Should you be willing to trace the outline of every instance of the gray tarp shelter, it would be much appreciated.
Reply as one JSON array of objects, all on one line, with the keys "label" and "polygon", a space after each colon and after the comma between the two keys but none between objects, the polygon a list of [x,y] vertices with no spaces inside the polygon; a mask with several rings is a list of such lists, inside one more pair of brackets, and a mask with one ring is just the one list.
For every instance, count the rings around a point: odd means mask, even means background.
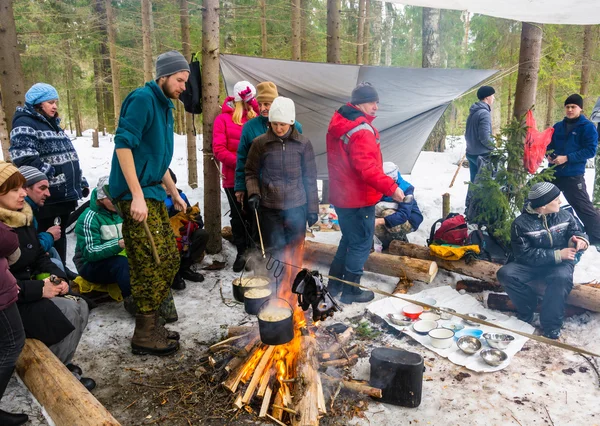
[{"label": "gray tarp shelter", "polygon": [[383,67],[302,62],[233,55],[221,55],[221,69],[228,93],[232,93],[234,83],[245,79],[255,85],[262,81],[273,81],[277,86],[280,95],[293,99],[296,106],[296,117],[303,127],[303,132],[311,141],[315,150],[319,179],[327,178],[326,139],[327,128],[334,111],[349,100],[351,92],[358,82],[367,81],[375,85],[380,97],[379,110],[374,125],[381,133],[381,147],[384,161],[394,161],[403,173],[410,173],[432,129],[450,103],[462,94],[494,74],[496,70],[405,68]]}]

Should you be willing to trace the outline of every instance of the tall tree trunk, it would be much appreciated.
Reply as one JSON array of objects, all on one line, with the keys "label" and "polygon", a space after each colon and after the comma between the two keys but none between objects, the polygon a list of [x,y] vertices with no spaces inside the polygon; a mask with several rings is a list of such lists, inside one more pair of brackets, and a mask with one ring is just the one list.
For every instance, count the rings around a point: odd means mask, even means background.
[{"label": "tall tree trunk", "polygon": [[102,132],[103,136],[105,133],[104,110],[103,93],[102,87],[103,83],[103,79],[101,59],[97,58],[93,59],[94,72],[95,94],[96,100],[97,122],[97,131]]},{"label": "tall tree trunk", "polygon": [[[0,2],[0,86],[2,101],[7,129],[9,133],[12,126],[12,121],[16,108],[24,104],[25,85],[18,46],[16,29],[12,4],[13,0],[4,0]],[[1,144],[9,143],[3,139]]]},{"label": "tall tree trunk", "polygon": [[340,0],[327,0],[327,63],[341,63],[341,50],[340,27],[340,16],[341,4]]},{"label": "tall tree trunk", "polygon": [[151,0],[141,0],[142,16],[143,59],[144,81],[147,82],[153,80],[153,70],[152,47],[152,36],[151,32],[152,12],[152,5]]},{"label": "tall tree trunk", "polygon": [[514,116],[518,118],[522,117],[535,103],[541,51],[542,35],[542,25],[523,22],[521,32],[521,40],[519,58],[519,68],[515,93],[514,110]]},{"label": "tall tree trunk", "polygon": [[373,4],[373,32],[372,55],[372,59],[370,62],[371,65],[379,66],[381,63],[382,39],[382,18],[383,2],[379,1],[375,1]]},{"label": "tall tree trunk", "polygon": [[553,113],[554,109],[554,100],[555,88],[554,81],[555,80],[551,79],[547,91],[547,96],[546,103],[547,105],[545,121],[545,127],[547,128],[551,127],[554,123],[554,117]]},{"label": "tall tree trunk", "polygon": [[[513,78],[512,73],[507,76],[508,81],[508,85],[507,108],[507,115],[506,124],[509,125],[513,117],[513,82],[512,84]],[[513,59],[515,50],[516,38],[513,36],[511,36],[510,45],[510,52],[511,64]]]},{"label": "tall tree trunk", "polygon": [[7,162],[8,162],[10,158],[9,149],[10,145],[10,141],[7,123],[6,122],[4,110],[3,106],[2,97],[1,86],[0,88],[0,139],[2,151],[2,159]]},{"label": "tall tree trunk", "polygon": [[359,0],[358,28],[357,29],[357,51],[356,64],[364,64],[364,45],[365,39],[364,34],[365,28],[366,6],[366,0]]},{"label": "tall tree trunk", "polygon": [[[437,68],[441,67],[440,32],[441,9],[423,8],[422,15],[422,68]],[[434,127],[423,149],[442,153],[445,149],[445,140],[446,136],[445,119],[443,115]]]},{"label": "tall tree trunk", "polygon": [[95,0],[94,5],[94,9],[98,22],[98,28],[100,35],[99,41],[100,67],[98,74],[101,77],[100,82],[100,88],[103,94],[102,97],[103,104],[102,109],[103,117],[102,121],[103,125],[101,129],[103,135],[105,134],[104,123],[108,129],[109,133],[114,133],[114,115],[113,96],[111,92],[112,85],[111,72],[111,66],[108,45],[108,26],[105,0]]},{"label": "tall tree trunk", "polygon": [[[188,176],[188,185],[194,189],[198,187],[197,156],[196,135],[194,127],[194,115],[190,113],[185,113],[185,129],[187,141],[187,154]],[[188,61],[191,62],[191,47],[190,30],[189,15],[188,0],[179,0],[179,1],[182,41],[182,46],[183,54]]]},{"label": "tall tree trunk", "polygon": [[71,55],[70,42],[67,40],[65,44],[66,61],[67,81],[67,95],[72,100],[73,118],[74,122],[76,131],[76,137],[81,137],[82,135],[81,121],[78,98],[76,91],[72,89],[77,86],[75,83],[73,73],[73,61]]},{"label": "tall tree trunk", "polygon": [[107,17],[107,27],[109,54],[112,88],[114,115],[114,121],[108,126],[109,130],[117,127],[120,114],[121,103],[120,88],[120,72],[116,54],[116,37],[115,20],[111,0],[105,0],[105,9]]},{"label": "tall tree trunk", "polygon": [[301,61],[307,61],[309,56],[308,38],[309,20],[309,0],[301,0],[301,12],[300,16],[301,21],[300,25],[301,29]]},{"label": "tall tree trunk", "polygon": [[266,8],[266,0],[261,0],[261,5],[260,3],[261,9],[261,49],[263,57],[267,57],[267,46],[268,48],[267,41],[268,43],[267,34],[267,26],[266,15],[267,17]]},{"label": "tall tree trunk", "polygon": [[213,154],[212,142],[213,136],[213,123],[219,112],[219,0],[203,0],[202,39],[202,68],[203,72],[202,85],[203,111],[203,151],[204,195],[204,208],[206,229],[209,234],[209,241],[207,247],[207,253],[213,253],[220,252],[222,247],[221,226],[221,201],[219,164]]},{"label": "tall tree trunk", "polygon": [[463,63],[466,63],[468,52],[468,45],[470,26],[470,12],[468,11],[464,11],[462,15],[464,22],[464,28],[463,49]]},{"label": "tall tree trunk", "polygon": [[371,4],[370,0],[366,0],[365,5],[365,23],[363,45],[363,62],[366,66],[370,64],[370,18],[371,14],[370,13],[370,4]]},{"label": "tall tree trunk", "polygon": [[584,100],[584,112],[588,103],[587,99],[591,72],[591,63],[593,55],[594,41],[594,28],[591,24],[584,27],[584,33],[583,48],[581,68],[581,79],[580,94]]},{"label": "tall tree trunk", "polygon": [[291,0],[291,16],[292,38],[291,59],[295,61],[301,60],[301,19],[300,21],[301,9],[300,0]]},{"label": "tall tree trunk", "polygon": [[393,4],[389,2],[385,3],[386,10],[386,14],[384,30],[384,38],[385,42],[384,55],[384,62],[385,66],[391,66],[392,62],[393,33],[394,24],[395,18],[395,10]]},{"label": "tall tree trunk", "polygon": [[[495,101],[492,107],[491,113],[492,117],[492,134],[494,135],[500,133],[502,125],[502,119],[501,115],[502,107],[502,99],[499,95],[495,100]],[[499,93],[503,93],[503,82],[501,79],[495,86],[495,90]]]}]

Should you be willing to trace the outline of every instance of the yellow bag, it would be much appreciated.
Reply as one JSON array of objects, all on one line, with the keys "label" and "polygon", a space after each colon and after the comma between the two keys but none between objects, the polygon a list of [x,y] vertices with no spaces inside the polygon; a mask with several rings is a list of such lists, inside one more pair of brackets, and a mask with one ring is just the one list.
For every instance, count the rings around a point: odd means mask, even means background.
[{"label": "yellow bag", "polygon": [[447,260],[459,260],[464,257],[467,253],[472,252],[476,254],[480,254],[480,249],[479,245],[455,246],[457,245],[437,245],[433,244],[429,246],[431,254],[442,259]]},{"label": "yellow bag", "polygon": [[78,276],[73,280],[79,287],[81,295],[92,291],[96,291],[105,292],[109,294],[111,298],[118,302],[122,302],[123,298],[121,291],[117,283],[105,284],[99,284],[90,282],[86,280],[80,276]]}]

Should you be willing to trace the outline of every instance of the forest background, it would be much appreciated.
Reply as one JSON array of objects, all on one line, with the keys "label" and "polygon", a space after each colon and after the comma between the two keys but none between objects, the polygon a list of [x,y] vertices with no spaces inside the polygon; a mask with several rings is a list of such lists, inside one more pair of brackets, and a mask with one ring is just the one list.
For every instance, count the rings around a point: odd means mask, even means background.
[{"label": "forest background", "polygon": [[[55,85],[61,96],[61,113],[66,127],[79,134],[89,128],[114,132],[116,107],[125,96],[149,78],[144,72],[144,41],[151,56],[150,68],[158,54],[171,49],[181,50],[187,29],[192,53],[200,51],[202,40],[202,0],[60,0],[54,1],[12,0],[25,89],[40,81]],[[407,67],[433,66],[424,63],[433,56],[433,65],[446,68],[476,68],[501,70],[490,82],[496,89],[497,99],[493,110],[495,132],[512,118],[521,29],[521,22],[450,10],[439,10],[432,22],[429,9],[369,0],[340,1],[340,42],[339,63]],[[220,52],[273,58],[323,62],[327,60],[327,0],[221,0],[220,5]],[[563,101],[570,93],[581,92],[586,98],[585,113],[589,114],[600,89],[600,75],[592,71],[600,60],[598,49],[600,26],[544,25],[535,114],[541,128],[549,126],[563,117]],[[455,101],[444,117],[446,134],[459,135],[463,133],[469,106],[477,97],[472,93]],[[438,40],[438,52],[423,52],[424,35]],[[176,132],[185,134],[185,114],[180,104],[177,111]],[[5,111],[7,119],[15,112]],[[439,146],[428,144],[430,148],[440,150]]]}]

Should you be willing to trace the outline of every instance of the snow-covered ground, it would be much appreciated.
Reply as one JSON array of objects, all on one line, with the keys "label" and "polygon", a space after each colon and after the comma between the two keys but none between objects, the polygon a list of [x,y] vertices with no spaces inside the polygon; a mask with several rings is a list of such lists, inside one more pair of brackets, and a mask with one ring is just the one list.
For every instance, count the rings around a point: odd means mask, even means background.
[{"label": "snow-covered ground", "polygon": [[[365,419],[356,418],[350,423],[364,425],[381,425],[416,424],[447,425],[470,424],[493,425],[516,424],[522,425],[541,424],[567,425],[574,424],[600,424],[600,410],[598,404],[600,394],[598,378],[584,358],[571,352],[530,341],[513,359],[509,367],[496,373],[472,373],[461,380],[454,378],[465,369],[437,356],[422,346],[409,344],[410,338],[397,339],[388,335],[376,344],[403,348],[422,354],[426,361],[421,406],[410,409],[372,402]],[[133,398],[119,393],[124,384],[130,382],[137,372],[159,367],[167,361],[151,357],[137,357],[130,354],[129,341],[135,323],[119,303],[108,303],[94,310],[74,361],[81,366],[86,374],[96,379],[98,386],[94,393],[123,424],[143,424],[143,418],[134,420],[128,416],[127,410]],[[204,271],[206,279],[202,284],[188,283],[187,289],[174,293],[180,320],[170,327],[181,332],[182,339],[181,360],[188,359],[186,355],[225,333],[225,327],[253,321],[239,306],[222,303],[220,288],[226,298],[231,297],[230,283],[236,276],[229,267],[221,271]],[[415,194],[424,215],[424,222],[420,229],[409,237],[412,243],[425,244],[431,224],[441,216],[443,192],[450,192],[452,211],[463,212],[469,170],[462,167],[452,189],[448,187],[464,149],[464,141],[449,140],[447,152],[441,153],[424,152],[420,156],[411,175],[404,176],[417,188]],[[113,150],[111,136],[100,137],[100,148],[92,148],[91,131],[74,141],[85,175],[92,186],[109,171]],[[566,320],[563,341],[600,353],[600,314],[587,313]],[[23,385],[14,378],[0,404],[1,409],[15,412],[24,411],[30,414],[32,426],[49,424]],[[198,201],[203,209],[203,187],[193,190],[187,184],[186,137],[177,135],[172,167],[178,178],[178,187],[184,190],[192,202]],[[585,282],[600,278],[600,254],[591,248],[583,257],[575,271],[575,282]],[[367,272],[362,283],[391,293],[398,280]],[[441,271],[431,285],[416,283],[410,294],[434,286],[455,284],[457,276]],[[235,248],[225,240],[222,254],[206,257],[204,264],[214,259],[226,260],[230,266],[235,256]],[[337,322],[364,313],[365,306],[354,304],[347,307],[330,322]],[[353,377],[369,380],[368,358],[363,358],[353,369]],[[341,234],[333,232],[316,233],[315,240],[335,244]],[[222,193],[223,226],[227,224],[229,207],[224,193]],[[594,170],[587,169],[588,188],[592,188]],[[72,257],[75,241],[73,234],[69,238],[69,252]],[[160,406],[147,413],[155,419],[160,412]],[[202,161],[198,165],[198,175],[202,181]],[[200,137],[198,143],[198,159],[202,158]]]}]

